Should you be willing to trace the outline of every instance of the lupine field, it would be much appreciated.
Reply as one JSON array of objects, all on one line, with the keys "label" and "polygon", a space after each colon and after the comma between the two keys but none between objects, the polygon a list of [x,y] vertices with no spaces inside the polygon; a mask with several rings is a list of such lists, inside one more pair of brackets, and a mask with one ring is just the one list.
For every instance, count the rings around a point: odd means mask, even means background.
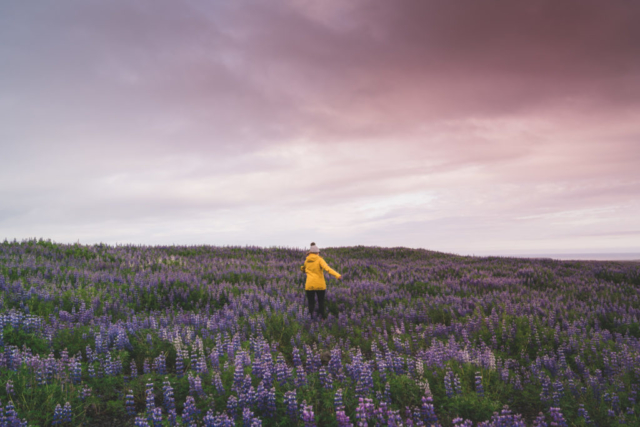
[{"label": "lupine field", "polygon": [[309,319],[303,289],[303,249],[253,247],[64,245],[42,240],[0,242],[0,399],[2,407],[0,426],[94,425],[99,426],[575,426],[640,425],[638,398],[640,379],[640,263],[554,261],[493,257],[465,257],[429,251],[398,248],[356,247],[323,250],[322,257],[345,279],[341,282],[327,276],[327,319]]}]

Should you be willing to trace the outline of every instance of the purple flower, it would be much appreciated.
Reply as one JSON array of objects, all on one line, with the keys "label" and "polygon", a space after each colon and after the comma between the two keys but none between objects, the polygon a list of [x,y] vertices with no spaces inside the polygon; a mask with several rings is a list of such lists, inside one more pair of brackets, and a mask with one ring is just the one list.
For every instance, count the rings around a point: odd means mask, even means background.
[{"label": "purple flower", "polygon": [[295,421],[298,417],[298,412],[296,396],[296,391],[295,390],[291,391],[287,391],[284,395],[284,402],[287,409],[287,414],[291,420]]},{"label": "purple flower", "polygon": [[212,375],[212,384],[215,387],[218,394],[223,395],[225,394],[225,390],[219,374],[220,373],[216,372]]},{"label": "purple flower", "polygon": [[173,388],[170,382],[166,376],[163,385],[163,404],[166,411],[168,412],[173,409],[175,409],[175,405],[174,392]]},{"label": "purple flower", "polygon": [[306,404],[306,401],[303,401],[301,405],[302,420],[304,424],[305,427],[316,427],[315,420],[315,418],[312,406]]},{"label": "purple flower", "polygon": [[227,404],[227,411],[230,415],[231,417],[235,419],[237,415],[238,401],[236,397],[236,396],[231,395],[228,399]]},{"label": "purple flower", "polygon": [[155,409],[155,400],[153,388],[153,383],[149,382],[146,385],[146,408],[147,420],[152,421],[153,410]]},{"label": "purple flower", "polygon": [[152,423],[153,427],[162,427],[162,422],[163,418],[162,414],[162,410],[160,407],[156,407],[153,411],[152,416]]},{"label": "purple flower", "polygon": [[483,397],[484,395],[484,390],[482,382],[482,377],[480,373],[481,372],[476,372],[475,377],[475,382],[476,392],[479,396]]},{"label": "purple flower", "polygon": [[149,422],[148,424],[147,420],[142,417],[136,417],[135,421],[134,423],[135,427],[150,427]]},{"label": "purple flower", "polygon": [[61,405],[57,404],[55,408],[53,418],[52,425],[61,425],[64,421],[63,411]]},{"label": "purple flower", "polygon": [[550,410],[551,423],[550,424],[551,427],[568,427],[567,423],[564,419],[564,417],[560,409],[561,408],[551,407]]},{"label": "purple flower", "polygon": [[188,424],[195,420],[200,412],[196,407],[194,398],[191,396],[187,396],[182,414],[182,419],[185,424]]},{"label": "purple flower", "polygon": [[132,390],[129,390],[129,392],[126,396],[125,405],[126,410],[128,415],[132,416],[136,414],[135,408],[133,392]]},{"label": "purple flower", "polygon": [[[473,427],[473,422],[470,420],[464,420],[461,418],[456,418],[452,420],[453,425],[456,427]],[[504,426],[507,427],[506,423]]]}]

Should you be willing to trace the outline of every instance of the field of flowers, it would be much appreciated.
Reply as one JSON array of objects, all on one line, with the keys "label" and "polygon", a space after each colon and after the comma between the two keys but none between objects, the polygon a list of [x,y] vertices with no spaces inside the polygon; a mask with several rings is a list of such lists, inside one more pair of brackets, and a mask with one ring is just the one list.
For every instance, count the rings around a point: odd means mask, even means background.
[{"label": "field of flowers", "polygon": [[404,248],[351,247],[322,250],[324,259],[345,278],[341,283],[328,277],[326,321],[311,320],[306,310],[301,269],[305,254],[301,249],[256,247],[63,245],[41,240],[0,243],[0,426],[96,425],[134,426],[503,426],[640,425],[638,397],[640,374],[640,264],[468,257]]}]

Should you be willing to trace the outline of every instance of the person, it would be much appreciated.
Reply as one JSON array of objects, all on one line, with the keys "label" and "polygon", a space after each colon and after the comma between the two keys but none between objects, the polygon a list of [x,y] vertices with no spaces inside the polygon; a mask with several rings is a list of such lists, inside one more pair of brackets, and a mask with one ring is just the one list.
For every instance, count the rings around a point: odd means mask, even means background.
[{"label": "person", "polygon": [[326,288],[326,282],[324,276],[324,270],[340,280],[343,279],[341,275],[329,267],[325,260],[320,255],[320,251],[315,242],[312,242],[304,264],[301,268],[302,272],[306,273],[305,291],[308,302],[309,315],[313,318],[314,315],[315,301],[317,295],[319,309],[319,313],[323,319],[325,318],[324,303]]}]

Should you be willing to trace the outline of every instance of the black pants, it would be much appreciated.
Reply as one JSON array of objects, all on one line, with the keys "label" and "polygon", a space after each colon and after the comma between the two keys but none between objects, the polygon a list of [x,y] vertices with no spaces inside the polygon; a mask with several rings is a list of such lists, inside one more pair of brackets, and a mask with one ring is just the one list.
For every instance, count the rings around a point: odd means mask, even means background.
[{"label": "black pants", "polygon": [[306,294],[308,302],[309,314],[313,317],[314,310],[315,304],[315,298],[317,294],[319,306],[319,312],[323,319],[324,317],[325,319],[324,304],[325,290],[316,290],[314,291],[306,291]]}]

